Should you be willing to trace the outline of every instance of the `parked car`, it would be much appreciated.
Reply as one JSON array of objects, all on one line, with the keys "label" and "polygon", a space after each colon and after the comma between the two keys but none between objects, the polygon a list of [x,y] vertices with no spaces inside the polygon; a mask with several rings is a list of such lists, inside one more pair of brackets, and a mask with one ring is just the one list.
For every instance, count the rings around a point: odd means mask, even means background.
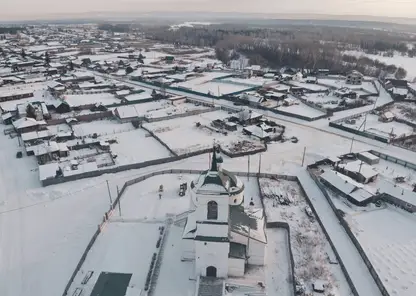
[{"label": "parked car", "polygon": [[16,154],[16,158],[22,158],[23,157],[23,153],[20,151],[19,150]]}]

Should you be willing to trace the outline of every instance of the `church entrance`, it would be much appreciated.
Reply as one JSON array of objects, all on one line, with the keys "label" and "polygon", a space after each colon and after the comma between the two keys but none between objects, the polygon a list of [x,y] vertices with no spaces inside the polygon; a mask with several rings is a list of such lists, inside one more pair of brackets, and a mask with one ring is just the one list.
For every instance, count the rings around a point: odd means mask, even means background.
[{"label": "church entrance", "polygon": [[207,266],[206,272],[206,276],[209,277],[216,277],[217,275],[217,269],[215,267],[211,266],[209,266],[208,268]]}]

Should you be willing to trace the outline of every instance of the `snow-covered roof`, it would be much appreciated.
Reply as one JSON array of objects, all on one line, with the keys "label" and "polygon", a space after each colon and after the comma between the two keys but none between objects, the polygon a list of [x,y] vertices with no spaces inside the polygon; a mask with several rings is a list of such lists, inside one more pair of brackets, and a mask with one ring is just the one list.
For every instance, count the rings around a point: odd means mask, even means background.
[{"label": "snow-covered roof", "polygon": [[25,133],[22,134],[21,137],[23,141],[24,142],[33,140],[37,139],[41,139],[46,138],[50,136],[50,134],[48,130],[45,130],[41,131],[36,131]]},{"label": "snow-covered roof", "polygon": [[383,113],[382,116],[386,118],[387,119],[392,119],[396,116],[390,111],[387,111]]},{"label": "snow-covered roof", "polygon": [[362,188],[358,188],[351,193],[349,195],[353,198],[359,202],[365,201],[373,196],[373,194],[369,192]]},{"label": "snow-covered roof", "polygon": [[373,160],[379,160],[379,157],[367,151],[368,152],[362,152],[358,154],[368,159]]},{"label": "snow-covered roof", "polygon": [[245,127],[242,129],[244,130],[252,135],[260,138],[261,139],[268,137],[269,135],[270,134],[265,131],[264,131],[262,127],[256,125],[253,125]]},{"label": "snow-covered roof", "polygon": [[360,161],[361,160],[357,160],[355,161],[349,162],[346,164],[341,164],[338,166],[350,172],[356,173],[360,173],[361,175],[367,179],[371,178],[378,175],[378,173],[375,168],[367,164]]},{"label": "snow-covered roof", "polygon": [[39,156],[47,154],[52,153],[59,151],[59,145],[54,141],[49,141],[40,144],[38,145],[26,147],[26,151],[33,151],[33,152],[35,156]]},{"label": "snow-covered roof", "polygon": [[59,166],[58,163],[46,163],[48,164],[38,166],[39,175],[39,179],[42,181],[47,179],[54,178],[56,175],[57,170],[59,170]]},{"label": "snow-covered roof", "polygon": [[393,87],[392,90],[393,94],[400,95],[407,95],[408,93],[408,89],[402,88]]},{"label": "snow-covered roof", "polygon": [[139,115],[134,105],[128,105],[126,106],[122,106],[118,107],[115,109],[117,112],[119,118],[122,119],[137,117],[139,117]]},{"label": "snow-covered roof", "polygon": [[392,196],[396,198],[404,201],[415,206],[416,206],[416,192],[412,192],[412,191],[407,189],[400,186],[398,186],[384,179],[382,179],[378,181],[377,186],[379,193],[385,193]]},{"label": "snow-covered roof", "polygon": [[127,95],[129,96],[125,96],[125,99],[128,101],[135,101],[151,99],[152,97],[150,93],[146,92],[140,92],[142,93]]},{"label": "snow-covered roof", "polygon": [[342,178],[340,173],[330,170],[323,172],[323,174],[319,176],[327,182],[345,194],[349,195],[356,187],[355,185],[349,182],[344,178]]},{"label": "snow-covered roof", "polygon": [[13,122],[13,126],[17,129],[20,129],[28,127],[43,125],[47,125],[46,124],[45,120],[37,121],[35,119],[28,117],[23,117]]}]

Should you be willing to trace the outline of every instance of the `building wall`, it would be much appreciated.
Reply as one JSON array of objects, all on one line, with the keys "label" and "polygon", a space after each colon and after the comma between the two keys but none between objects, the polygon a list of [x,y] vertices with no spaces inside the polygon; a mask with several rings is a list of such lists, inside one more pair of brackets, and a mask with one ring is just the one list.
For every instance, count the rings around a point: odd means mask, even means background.
[{"label": "building wall", "polygon": [[226,278],[228,275],[228,266],[229,242],[213,242],[199,241],[195,241],[195,271],[197,276],[207,276],[206,271],[207,267],[212,266],[217,269],[217,277],[222,278]]},{"label": "building wall", "polygon": [[229,257],[228,264],[228,276],[232,276],[239,277],[244,276],[245,266],[245,261],[244,259],[230,258]]},{"label": "building wall", "polygon": [[182,260],[194,260],[195,258],[195,241],[192,239],[182,239]]},{"label": "building wall", "polygon": [[255,240],[251,239],[250,239],[248,247],[248,256],[249,256],[248,260],[248,264],[255,265],[264,265],[265,263],[265,254],[266,244],[264,244]]},{"label": "building wall", "polygon": [[217,202],[218,206],[218,216],[217,220],[211,220],[214,221],[219,221],[228,222],[229,211],[228,198],[224,196],[218,195],[198,195],[197,197],[196,220],[199,221],[203,221],[207,220],[208,206],[208,202],[213,201]]}]

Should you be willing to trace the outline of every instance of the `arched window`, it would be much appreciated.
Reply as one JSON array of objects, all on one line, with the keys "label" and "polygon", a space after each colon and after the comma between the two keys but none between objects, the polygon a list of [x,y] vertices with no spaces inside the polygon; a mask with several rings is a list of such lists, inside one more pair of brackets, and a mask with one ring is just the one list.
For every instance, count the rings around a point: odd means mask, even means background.
[{"label": "arched window", "polygon": [[217,220],[218,216],[218,204],[214,201],[209,201],[207,207],[207,219],[210,220]]},{"label": "arched window", "polygon": [[206,276],[209,277],[216,277],[217,275],[217,271],[216,267],[212,266],[210,266],[206,268]]}]

